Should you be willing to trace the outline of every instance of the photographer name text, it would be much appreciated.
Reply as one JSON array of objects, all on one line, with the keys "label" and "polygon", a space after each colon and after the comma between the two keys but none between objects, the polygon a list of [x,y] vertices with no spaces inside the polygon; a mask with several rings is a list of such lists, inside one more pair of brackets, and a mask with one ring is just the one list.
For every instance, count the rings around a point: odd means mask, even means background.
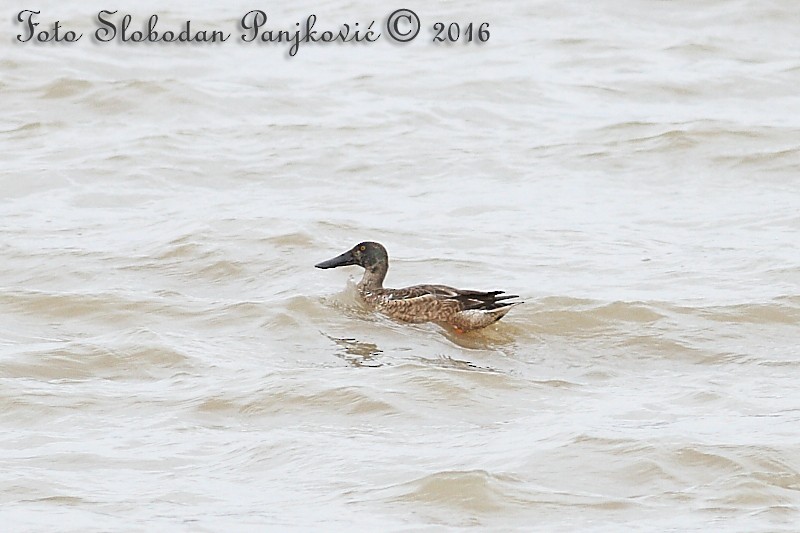
[{"label": "photographer name text", "polygon": [[[317,43],[375,43],[385,35],[392,42],[407,43],[417,38],[423,26],[418,15],[409,9],[398,9],[389,14],[382,24],[372,20],[365,23],[342,23],[335,29],[319,29],[317,15],[310,14],[301,22],[296,22],[293,29],[279,29],[270,23],[267,13],[261,10],[250,10],[239,19],[237,32],[214,29],[199,29],[189,20],[184,21],[179,28],[165,27],[156,13],[138,21],[132,15],[106,10],[99,11],[96,17],[96,28],[90,38],[98,43],[118,42],[123,43],[225,43],[232,39],[245,43],[284,43],[288,48],[289,56],[295,56],[302,45]],[[15,37],[19,43],[75,43],[83,38],[84,34],[65,27],[60,20],[46,21],[39,10],[22,10],[15,17],[22,31]],[[430,43],[484,43],[490,39],[489,22],[435,21],[427,25]]]}]

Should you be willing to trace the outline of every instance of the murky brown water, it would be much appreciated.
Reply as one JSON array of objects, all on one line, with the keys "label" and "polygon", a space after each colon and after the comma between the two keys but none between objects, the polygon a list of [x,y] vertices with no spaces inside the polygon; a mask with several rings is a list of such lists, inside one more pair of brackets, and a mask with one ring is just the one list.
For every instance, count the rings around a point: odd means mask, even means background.
[{"label": "murky brown water", "polygon": [[[488,45],[308,45],[288,60],[285,46],[96,45],[87,39],[72,45],[19,46],[9,7],[2,49],[0,148],[0,520],[9,531],[74,530],[442,530],[474,527],[489,530],[796,531],[800,522],[800,249],[800,16],[792,1],[658,2],[436,3],[413,7],[424,21],[491,21]],[[495,327],[456,337],[433,326],[398,324],[363,310],[352,289],[356,268],[318,271],[312,265],[367,238],[384,242],[393,258],[389,286],[434,282],[470,288],[510,290],[527,300]],[[97,10],[116,8],[142,17],[157,12],[176,24],[188,17],[208,27],[230,26],[253,5],[238,2],[202,7],[185,2],[109,6],[74,2],[43,2],[43,15],[90,33]],[[398,7],[324,1],[267,7],[274,24],[288,26],[314,12],[324,27],[383,18]]]}]

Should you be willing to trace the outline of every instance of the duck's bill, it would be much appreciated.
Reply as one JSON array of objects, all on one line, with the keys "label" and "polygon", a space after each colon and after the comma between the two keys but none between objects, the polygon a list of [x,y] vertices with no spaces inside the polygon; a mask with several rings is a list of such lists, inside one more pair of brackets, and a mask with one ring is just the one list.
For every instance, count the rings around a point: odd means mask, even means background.
[{"label": "duck's bill", "polygon": [[356,262],[355,258],[350,251],[348,251],[334,258],[322,262],[315,265],[316,268],[325,269],[334,268],[342,266],[354,265]]}]

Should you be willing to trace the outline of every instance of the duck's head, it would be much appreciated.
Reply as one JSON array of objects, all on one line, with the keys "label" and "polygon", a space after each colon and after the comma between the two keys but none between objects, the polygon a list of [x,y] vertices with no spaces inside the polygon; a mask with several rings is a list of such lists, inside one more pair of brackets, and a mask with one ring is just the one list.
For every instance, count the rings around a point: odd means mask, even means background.
[{"label": "duck's head", "polygon": [[334,268],[343,266],[358,265],[370,271],[375,269],[380,266],[388,265],[388,255],[386,250],[380,243],[367,241],[358,244],[346,252],[334,258],[322,262],[315,265],[315,267],[322,269]]}]

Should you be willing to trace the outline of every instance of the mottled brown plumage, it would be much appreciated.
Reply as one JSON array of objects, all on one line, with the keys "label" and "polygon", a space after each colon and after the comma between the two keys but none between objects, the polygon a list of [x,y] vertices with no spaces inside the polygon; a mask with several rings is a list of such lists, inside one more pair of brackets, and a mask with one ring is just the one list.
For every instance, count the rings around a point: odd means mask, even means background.
[{"label": "mottled brown plumage", "polygon": [[356,265],[362,266],[365,270],[362,280],[357,285],[358,293],[370,307],[390,317],[411,323],[434,322],[449,326],[460,332],[483,328],[499,320],[514,306],[523,302],[509,300],[518,297],[514,295],[507,295],[502,291],[485,292],[470,290],[461,290],[442,285],[420,285],[399,289],[383,288],[383,282],[388,270],[388,254],[381,244],[374,242],[363,242],[339,256],[315,265],[318,268],[333,268],[341,266]]}]

